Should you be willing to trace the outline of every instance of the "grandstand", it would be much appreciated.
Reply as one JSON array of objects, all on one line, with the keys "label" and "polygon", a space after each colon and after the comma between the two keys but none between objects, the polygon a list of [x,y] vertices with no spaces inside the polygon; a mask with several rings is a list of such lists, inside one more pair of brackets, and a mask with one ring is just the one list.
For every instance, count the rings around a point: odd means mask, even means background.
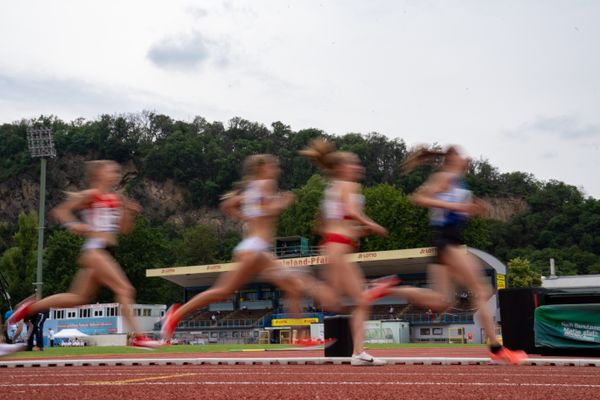
[{"label": "grandstand", "polygon": [[[284,303],[279,290],[264,282],[256,280],[226,301],[213,304],[197,312],[180,323],[176,333],[202,337],[210,337],[212,341],[227,342],[243,341],[250,342],[267,333],[271,342],[278,342],[283,337],[302,337],[310,334],[310,325],[323,323],[324,313],[308,299],[305,303],[306,313],[292,318],[282,314]],[[451,341],[452,332],[462,331],[464,341],[483,343],[485,339],[474,312],[469,305],[469,293],[458,287],[455,304],[445,313],[440,314],[406,304],[402,299],[381,299],[373,306],[370,319],[374,321],[397,320],[409,323],[411,341]],[[357,262],[369,280],[397,273],[405,284],[423,287],[426,283],[428,265],[434,261],[435,247],[355,253],[349,256],[351,260]],[[235,263],[217,264],[149,269],[145,271],[147,277],[166,279],[183,287],[186,300],[211,286],[219,274],[234,269]],[[286,238],[284,250],[279,239],[274,250],[284,268],[301,269],[317,275],[326,262],[326,258],[317,254],[318,249],[308,247],[304,239],[296,237]],[[477,257],[484,267],[487,278],[494,288],[504,288],[506,283],[506,266],[490,254],[471,248],[464,247],[465,250]],[[494,310],[495,320],[499,321],[498,299],[495,293],[487,305]],[[291,257],[299,254],[304,256]],[[289,243],[295,240],[297,244]]]}]

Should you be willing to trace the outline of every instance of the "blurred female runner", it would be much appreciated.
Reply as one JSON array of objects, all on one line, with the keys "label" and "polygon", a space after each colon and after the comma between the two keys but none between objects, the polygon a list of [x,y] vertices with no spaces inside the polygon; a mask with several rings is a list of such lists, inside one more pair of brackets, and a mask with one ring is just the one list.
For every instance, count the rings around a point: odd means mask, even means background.
[{"label": "blurred female runner", "polygon": [[[323,284],[306,274],[296,273],[278,265],[271,252],[275,234],[277,218],[294,200],[294,196],[291,192],[277,193],[277,183],[280,173],[279,161],[275,156],[268,154],[248,156],[243,164],[244,177],[239,189],[224,196],[221,208],[224,213],[245,223],[245,237],[234,250],[234,260],[237,264],[234,270],[222,274],[212,288],[200,293],[181,306],[176,304],[171,307],[165,317],[162,329],[162,336],[165,343],[170,340],[179,321],[195,310],[215,302],[224,300],[240,289],[254,277],[259,275],[284,291],[287,297],[289,310],[294,313],[300,313],[302,295],[306,293],[320,302],[324,308],[332,309],[336,300],[334,293]],[[304,340],[302,345],[312,345],[311,341]]]},{"label": "blurred female runner", "polygon": [[469,217],[486,214],[488,207],[481,199],[473,199],[471,191],[467,189],[464,179],[470,161],[462,155],[456,147],[450,146],[444,151],[436,151],[425,148],[419,148],[409,156],[404,166],[406,174],[422,164],[437,160],[441,161],[441,169],[430,177],[411,197],[411,201],[416,205],[430,209],[430,225],[434,238],[434,244],[437,250],[437,262],[446,268],[438,268],[430,278],[447,302],[452,291],[454,282],[473,292],[473,307],[479,310],[480,319],[490,343],[490,355],[493,360],[513,364],[523,363],[527,355],[522,351],[509,350],[498,342],[492,315],[487,304],[493,290],[484,280],[482,267],[475,258],[465,250],[463,236]]},{"label": "blurred female runner", "polygon": [[[149,348],[156,348],[160,343],[143,336],[132,309],[134,301],[135,290],[118,264],[105,248],[117,245],[117,233],[128,234],[133,226],[134,216],[141,211],[140,205],[113,191],[115,187],[120,181],[121,177],[120,167],[116,162],[107,160],[98,160],[86,163],[86,176],[90,189],[71,194],[67,200],[55,208],[52,213],[55,219],[71,232],[86,238],[77,263],[81,266],[74,279],[69,292],[53,295],[37,301],[32,296],[21,303],[10,318],[10,322],[14,323],[34,314],[54,308],[64,308],[87,304],[94,299],[100,287],[105,286],[114,293],[116,301],[122,305],[122,315],[135,336],[131,343],[134,347]],[[75,212],[81,212],[81,221],[75,217]]]},{"label": "blurred female runner", "polygon": [[[322,253],[328,257],[328,267],[325,272],[327,280],[340,297],[347,296],[353,301],[355,306],[352,313],[351,327],[353,338],[353,352],[351,365],[384,365],[385,361],[374,358],[364,351],[364,324],[369,314],[370,299],[379,296],[375,293],[363,291],[366,282],[361,270],[356,263],[348,262],[347,255],[356,251],[360,237],[370,233],[382,236],[387,235],[387,231],[364,214],[363,209],[364,197],[360,194],[361,186],[358,182],[363,178],[364,170],[355,154],[336,150],[333,144],[317,138],[301,153],[315,163],[329,179],[319,213],[320,227],[323,239],[321,243]],[[376,285],[376,291],[384,290],[389,285],[397,284],[397,281],[387,282],[383,281]]]}]

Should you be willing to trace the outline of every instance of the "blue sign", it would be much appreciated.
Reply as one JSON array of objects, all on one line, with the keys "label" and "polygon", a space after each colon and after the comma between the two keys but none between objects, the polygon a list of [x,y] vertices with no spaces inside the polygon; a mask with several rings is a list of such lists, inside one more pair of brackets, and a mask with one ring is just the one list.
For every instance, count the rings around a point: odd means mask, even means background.
[{"label": "blue sign", "polygon": [[45,322],[44,329],[44,334],[47,335],[48,329],[51,328],[57,333],[63,329],[77,329],[83,333],[90,335],[103,334],[111,334],[118,333],[117,317],[96,317],[92,318],[85,318],[63,319],[56,320],[50,319]]}]

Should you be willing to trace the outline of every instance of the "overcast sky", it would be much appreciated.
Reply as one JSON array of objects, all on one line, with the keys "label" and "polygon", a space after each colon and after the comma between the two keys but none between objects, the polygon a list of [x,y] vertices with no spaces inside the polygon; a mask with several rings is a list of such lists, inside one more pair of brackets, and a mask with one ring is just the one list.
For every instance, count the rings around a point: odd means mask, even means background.
[{"label": "overcast sky", "polygon": [[189,120],[198,115],[221,122],[237,116],[267,124],[279,120],[297,130],[314,126],[333,134],[379,132],[390,137],[401,137],[408,143],[461,143],[471,156],[487,158],[503,172],[522,170],[545,180],[555,178],[583,188],[585,193],[600,198],[600,180],[597,176],[600,149],[600,1],[505,0],[317,1],[191,1],[67,0],[0,1],[0,123],[51,113],[68,120],[80,117],[93,119],[102,114],[150,110]]}]

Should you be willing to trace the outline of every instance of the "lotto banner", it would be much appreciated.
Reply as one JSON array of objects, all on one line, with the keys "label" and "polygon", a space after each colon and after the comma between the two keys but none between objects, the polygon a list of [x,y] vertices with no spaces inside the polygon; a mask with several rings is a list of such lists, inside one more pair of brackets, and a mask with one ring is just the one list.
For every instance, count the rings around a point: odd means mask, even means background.
[{"label": "lotto banner", "polygon": [[535,311],[535,318],[534,325],[536,346],[542,347],[559,348],[592,348],[596,349],[600,348],[600,304],[569,304],[567,305],[548,305],[538,307]]},{"label": "lotto banner", "polygon": [[277,319],[272,319],[272,327],[291,326],[304,326],[319,322],[319,319],[315,317],[316,318],[299,318]]}]

